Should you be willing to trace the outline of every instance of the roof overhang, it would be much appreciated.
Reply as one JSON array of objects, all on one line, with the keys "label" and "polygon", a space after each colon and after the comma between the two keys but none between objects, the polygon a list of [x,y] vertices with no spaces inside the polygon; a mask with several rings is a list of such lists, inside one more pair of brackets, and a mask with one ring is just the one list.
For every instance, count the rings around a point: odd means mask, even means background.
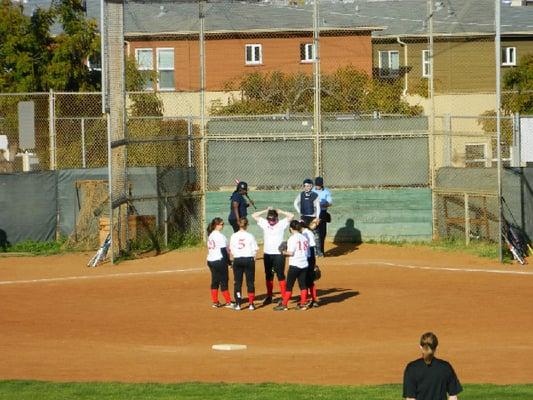
[{"label": "roof overhang", "polygon": [[[313,28],[293,28],[289,29],[283,28],[271,29],[231,30],[215,30],[205,31],[205,37],[220,36],[245,35],[271,34],[278,35],[313,33]],[[198,36],[200,32],[196,31],[155,32],[128,32],[124,34],[124,37],[128,39],[144,39],[163,38],[165,39],[191,37]],[[374,31],[384,30],[384,27],[354,27],[344,28],[340,27],[324,28],[320,28],[320,33],[344,33],[346,34],[355,33],[359,34],[368,32],[369,36]]]}]

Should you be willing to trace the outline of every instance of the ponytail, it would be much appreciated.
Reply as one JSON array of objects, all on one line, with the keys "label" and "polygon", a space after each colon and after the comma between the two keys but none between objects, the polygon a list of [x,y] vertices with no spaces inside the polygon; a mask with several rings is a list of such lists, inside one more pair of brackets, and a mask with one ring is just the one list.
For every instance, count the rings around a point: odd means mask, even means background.
[{"label": "ponytail", "polygon": [[435,334],[431,332],[427,332],[421,336],[420,340],[420,344],[422,351],[424,361],[428,364],[433,360],[436,349],[438,345],[438,339]]},{"label": "ponytail", "polygon": [[214,231],[216,226],[221,224],[223,222],[222,218],[218,217],[216,217],[208,224],[207,228],[207,232],[208,236]]},{"label": "ponytail", "polygon": [[242,229],[246,230],[246,227],[247,229],[249,223],[247,218],[245,217],[240,218],[240,219],[238,224],[240,229]]}]

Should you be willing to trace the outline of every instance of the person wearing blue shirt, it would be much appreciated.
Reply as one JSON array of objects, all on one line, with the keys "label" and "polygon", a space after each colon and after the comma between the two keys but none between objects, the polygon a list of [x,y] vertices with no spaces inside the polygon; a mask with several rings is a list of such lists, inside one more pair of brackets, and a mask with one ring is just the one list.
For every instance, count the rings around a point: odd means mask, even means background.
[{"label": "person wearing blue shirt", "polygon": [[247,196],[248,190],[248,186],[246,182],[241,181],[237,185],[236,190],[232,194],[230,198],[230,212],[228,217],[228,221],[232,227],[234,232],[238,232],[240,228],[239,229],[240,219],[247,217],[247,209],[250,205],[248,201],[246,201],[245,196]]},{"label": "person wearing blue shirt", "polygon": [[331,217],[328,212],[328,208],[332,205],[332,196],[330,190],[324,187],[324,182],[323,177],[319,176],[315,178],[315,185],[313,191],[319,196],[320,210],[319,219],[319,223],[316,229],[318,233],[319,240],[316,247],[317,256],[322,257],[324,256],[324,245],[327,233],[327,223],[331,222]]}]

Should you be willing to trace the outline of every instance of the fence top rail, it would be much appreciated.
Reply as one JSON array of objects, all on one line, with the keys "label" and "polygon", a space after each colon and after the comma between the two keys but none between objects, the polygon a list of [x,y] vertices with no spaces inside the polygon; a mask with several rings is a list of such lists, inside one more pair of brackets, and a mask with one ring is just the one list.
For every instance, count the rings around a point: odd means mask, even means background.
[{"label": "fence top rail", "polygon": [[13,93],[9,92],[0,92],[0,96],[19,96],[38,95],[47,96],[51,94],[58,95],[81,95],[79,96],[88,95],[97,95],[101,96],[101,92],[66,92],[62,91],[62,92],[52,90],[48,92],[17,92]]},{"label": "fence top rail", "polygon": [[[490,120],[496,119],[496,115],[490,116],[476,115],[478,116],[458,115],[435,115],[435,118],[452,119],[468,119],[479,120],[483,119]],[[505,116],[501,115],[499,119],[506,120],[504,119],[513,120],[513,116]]]},{"label": "fence top rail", "polygon": [[433,189],[434,193],[441,195],[462,195],[490,197],[497,197],[499,193],[493,191],[485,190],[467,190],[463,189],[445,188],[439,188],[437,187]]},{"label": "fence top rail", "polygon": [[[321,117],[336,120],[351,120],[366,119],[375,120],[391,118],[410,119],[423,119],[428,117],[424,115],[389,114],[379,113],[378,114],[370,113],[346,113],[322,112]],[[241,114],[237,115],[218,115],[210,116],[208,120],[238,120],[242,119],[247,120],[284,120],[313,118],[313,113],[286,113],[284,114],[272,114],[250,115],[245,115]]]}]

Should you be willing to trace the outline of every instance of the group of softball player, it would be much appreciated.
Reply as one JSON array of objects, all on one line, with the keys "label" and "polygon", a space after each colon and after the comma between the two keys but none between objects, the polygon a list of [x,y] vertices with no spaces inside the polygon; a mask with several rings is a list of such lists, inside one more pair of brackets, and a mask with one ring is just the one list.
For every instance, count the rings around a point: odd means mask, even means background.
[{"label": "group of softball player", "polygon": [[[292,213],[270,207],[264,210],[255,212],[252,217],[263,231],[264,253],[263,259],[266,285],[266,296],[263,301],[263,307],[273,303],[274,276],[277,278],[281,296],[273,310],[280,311],[288,310],[288,305],[293,293],[293,287],[297,280],[300,290],[300,301],[295,309],[302,310],[319,306],[316,287],[314,279],[315,257],[315,249],[316,245],[314,233],[308,228],[308,222],[295,220]],[[229,220],[234,230],[229,242],[221,232],[224,226],[222,218],[214,218],[208,226],[208,250],[207,263],[211,273],[211,294],[213,308],[223,307],[241,311],[243,306],[242,285],[245,276],[249,310],[255,310],[255,262],[258,246],[255,237],[247,231],[249,222],[246,216],[246,208],[238,205],[247,193],[247,186],[245,182],[240,182],[232,196]],[[233,269],[234,285],[234,300],[232,300],[228,289],[229,271],[230,265]],[[220,303],[218,297],[219,289],[222,293],[225,303]],[[288,227],[290,234],[285,246],[285,233]],[[285,275],[285,268],[287,257],[289,266]]]}]

